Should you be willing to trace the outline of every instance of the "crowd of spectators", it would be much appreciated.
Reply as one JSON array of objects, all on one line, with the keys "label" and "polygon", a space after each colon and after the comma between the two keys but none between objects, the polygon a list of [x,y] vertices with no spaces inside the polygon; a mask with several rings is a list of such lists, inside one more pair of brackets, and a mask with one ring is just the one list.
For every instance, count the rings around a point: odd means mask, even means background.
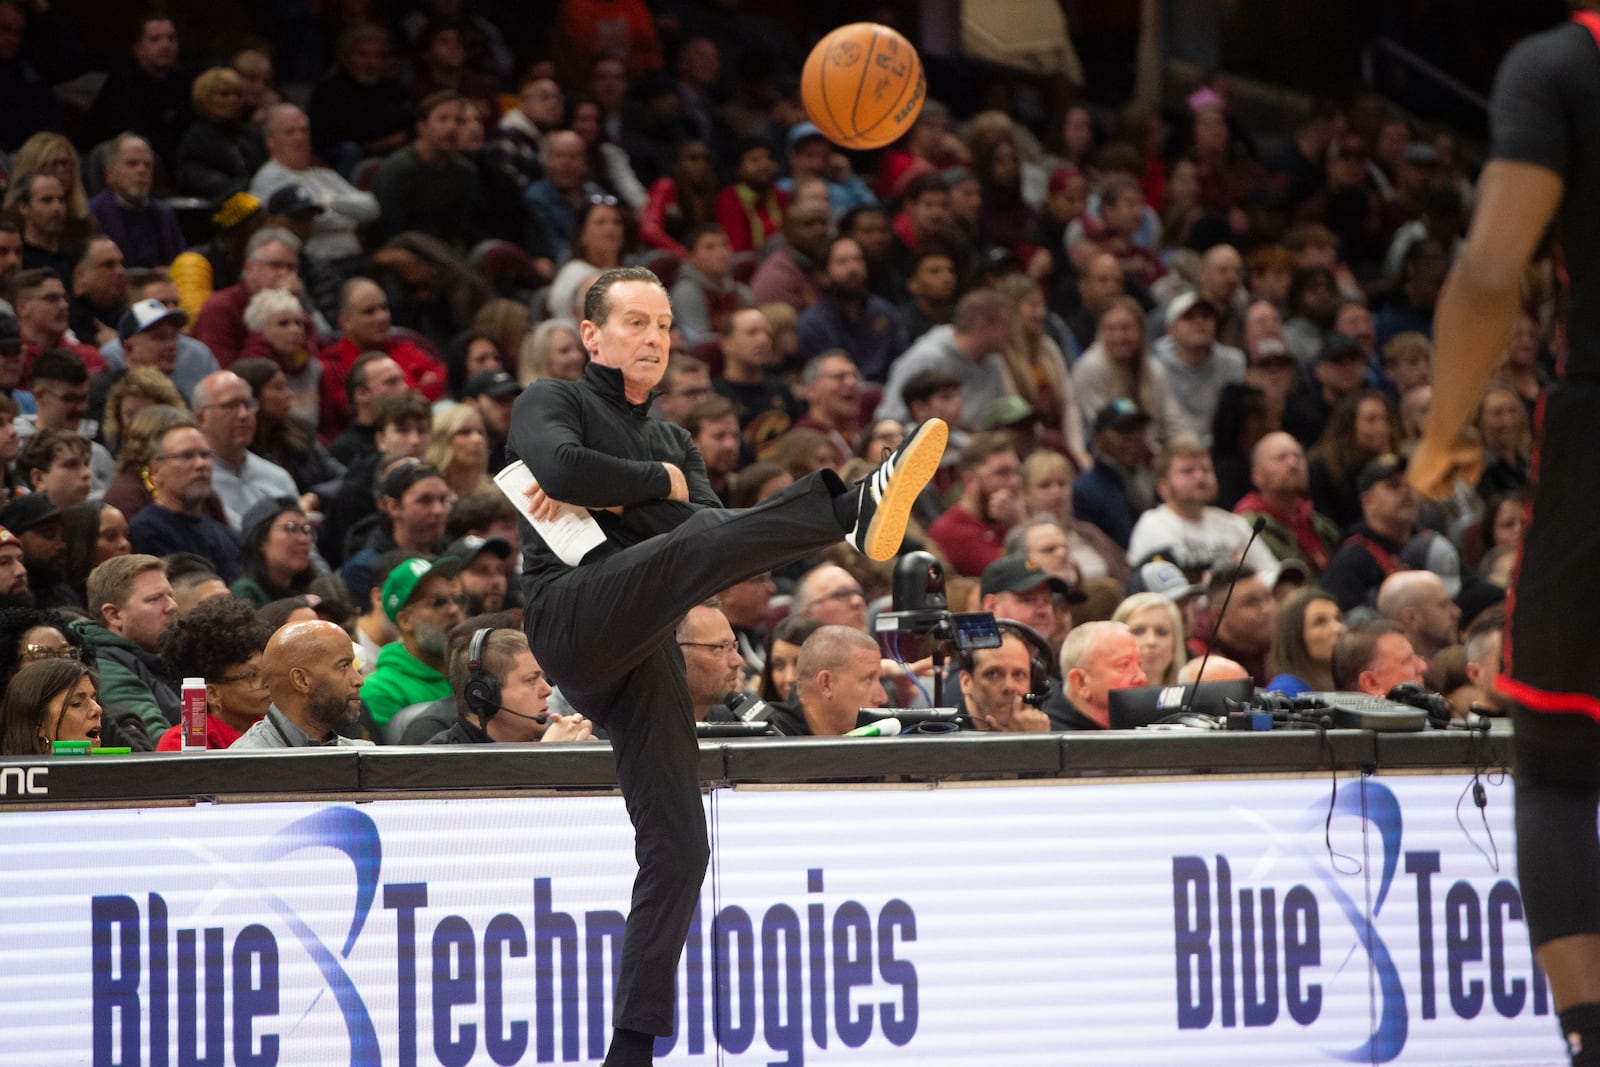
[{"label": "crowd of spectators", "polygon": [[[932,98],[900,141],[877,153],[843,153],[806,120],[796,92],[806,42],[772,18],[714,3],[564,0],[535,41],[448,0],[313,27],[330,69],[316,81],[278,84],[269,48],[206,56],[169,14],[147,14],[87,109],[50,92],[86,64],[74,31],[47,0],[0,0],[0,150],[6,185],[0,229],[0,715],[7,754],[78,736],[145,749],[175,746],[180,679],[205,678],[213,747],[589,739],[598,729],[568,709],[520,637],[519,517],[490,479],[506,462],[512,400],[534,379],[585,375],[582,298],[601,271],[630,263],[656,271],[675,310],[671,361],[650,414],[687,428],[724,503],[747,507],[822,466],[858,478],[929,416],[951,424],[946,464],[918,504],[906,545],[941,561],[950,606],[1012,619],[1002,644],[955,662],[945,691],[978,730],[1103,729],[1110,689],[1191,679],[1198,665],[1288,693],[1426,683],[1461,713],[1494,706],[1500,609],[1524,521],[1536,404],[1564,346],[1550,260],[1528,275],[1522,318],[1462,450],[1473,459],[1443,505],[1418,499],[1404,474],[1431,397],[1433,310],[1473,206],[1473,172],[1458,136],[1417,126],[1370,91],[1307,106],[1285,129],[1250,128],[1232,111],[1227,77],[1209,74],[1174,108],[1076,104],[1032,127],[1002,109],[961,115]],[[845,733],[860,706],[928,703],[927,649],[870,637],[894,571],[841,549],[733,586],[686,616],[678,632],[698,716],[724,720],[742,692],[769,702],[779,734]],[[467,701],[468,684],[489,679],[496,699]]]}]

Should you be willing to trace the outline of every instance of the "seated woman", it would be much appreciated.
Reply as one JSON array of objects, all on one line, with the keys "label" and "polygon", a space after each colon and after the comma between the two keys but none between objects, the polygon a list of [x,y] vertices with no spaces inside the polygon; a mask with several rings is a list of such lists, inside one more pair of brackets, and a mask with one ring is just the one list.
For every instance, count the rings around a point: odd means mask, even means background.
[{"label": "seated woman", "polygon": [[690,230],[700,225],[717,222],[715,200],[717,192],[716,176],[709,148],[700,140],[689,140],[679,143],[669,174],[659,178],[650,186],[648,202],[642,213],[640,224],[640,239],[653,248],[671,252],[686,259],[690,252],[683,243]]},{"label": "seated woman", "polygon": [[1092,427],[1101,409],[1116,398],[1131,398],[1151,420],[1148,433],[1153,450],[1180,436],[1198,435],[1202,428],[1192,427],[1176,400],[1164,368],[1148,355],[1144,310],[1132,297],[1118,297],[1102,312],[1098,322],[1096,339],[1072,368],[1073,387],[1085,425]]},{"label": "seated woman", "polygon": [[460,403],[435,416],[425,459],[439,470],[447,485],[457,498],[494,488],[488,474],[488,439],[481,415],[471,403]]},{"label": "seated woman", "polygon": [[[233,597],[218,596],[201,602],[187,615],[171,625],[159,638],[159,651],[163,662],[173,678],[202,677],[206,684],[206,749],[226,749],[267,712],[271,701],[259,660],[268,635],[257,623],[253,606]],[[157,752],[181,749],[180,726],[172,726],[156,743]]]},{"label": "seated woman", "polygon": [[823,624],[819,620],[806,616],[788,615],[774,627],[765,665],[760,676],[759,697],[769,702],[790,699],[798,674],[797,665],[800,648],[811,634]]},{"label": "seated woman", "polygon": [[1484,449],[1484,468],[1475,488],[1483,500],[1511,491],[1527,489],[1530,483],[1532,437],[1527,412],[1515,388],[1507,383],[1493,383],[1486,390],[1473,420]]},{"label": "seated woman", "polygon": [[1037,281],[1024,274],[1011,274],[999,280],[993,287],[1012,302],[1011,335],[1002,352],[1018,394],[1038,413],[1038,443],[1044,447],[1068,456],[1079,472],[1093,465],[1085,440],[1084,425],[1065,356],[1044,328],[1048,311],[1044,292]]},{"label": "seated woman", "polygon": [[97,698],[98,682],[91,668],[72,658],[48,658],[25,666],[12,677],[0,702],[0,756],[32,756],[49,754],[55,741],[87,741],[95,747],[100,747],[102,710]]},{"label": "seated woman", "polygon": [[573,381],[580,377],[589,358],[576,329],[569,323],[553,319],[540,324],[524,341],[517,362],[518,382],[524,387],[541,378],[552,377]]},{"label": "seated woman", "polygon": [[241,358],[272,360],[281,371],[290,394],[290,413],[308,426],[315,427],[319,424],[321,361],[317,358],[319,348],[315,336],[308,333],[305,313],[294,295],[283,289],[264,289],[252,297],[244,312],[244,323],[249,331],[241,352]]},{"label": "seated woman", "polygon": [[479,373],[512,369],[532,329],[531,314],[526,304],[513,300],[497,298],[488,302],[474,314],[472,328],[452,339],[443,352],[447,376],[447,394],[452,397],[461,397],[466,383]]},{"label": "seated woman", "polygon": [[575,311],[588,287],[589,278],[608,269],[622,266],[627,244],[625,218],[613,197],[593,198],[579,209],[569,256],[552,281],[547,299],[550,317],[562,319],[574,325],[582,318],[581,314],[574,318]]},{"label": "seated woman", "polygon": [[112,557],[130,554],[132,550],[127,519],[117,507],[92,498],[63,512],[63,531],[66,544],[65,579],[77,593],[82,603],[87,603],[85,595],[87,577],[94,568]]},{"label": "seated woman", "polygon": [[158,405],[166,405],[179,410],[186,410],[188,405],[170,378],[155,367],[133,367],[128,369],[107,390],[101,424],[102,438],[107,448],[114,454],[119,454],[126,432],[137,415],[148,408]]},{"label": "seated woman", "polygon": [[240,520],[244,539],[241,557],[242,573],[230,586],[231,595],[259,608],[278,599],[304,594],[317,575],[312,564],[312,550],[315,531],[297,500],[283,497],[261,502],[251,507]]},{"label": "seated woman", "polygon": [[178,146],[176,176],[179,192],[216,203],[247,189],[254,174],[269,158],[257,128],[250,122],[245,102],[245,81],[234,69],[219,66],[203,71],[194,81],[191,95],[196,120],[187,128]]},{"label": "seated woman", "polygon": [[1291,595],[1279,609],[1273,646],[1273,662],[1276,673],[1265,689],[1293,696],[1307,692],[1327,692],[1335,689],[1331,668],[1333,646],[1346,629],[1342,613],[1332,595],[1315,588],[1305,588]]},{"label": "seated woman", "polygon": [[[238,361],[230,368],[250,385],[258,406],[255,437],[249,450],[285,468],[302,494],[313,494],[342,478],[346,469],[316,438],[309,428],[313,424],[297,417],[294,408],[296,397],[281,366],[272,359],[245,358]],[[303,498],[303,505],[320,507],[320,502]]]},{"label": "seated woman", "polygon": [[1121,602],[1112,616],[1112,621],[1126,623],[1138,643],[1141,669],[1145,672],[1148,686],[1176,684],[1179,670],[1187,660],[1182,615],[1176,603],[1159,594],[1146,592],[1132,595]]}]

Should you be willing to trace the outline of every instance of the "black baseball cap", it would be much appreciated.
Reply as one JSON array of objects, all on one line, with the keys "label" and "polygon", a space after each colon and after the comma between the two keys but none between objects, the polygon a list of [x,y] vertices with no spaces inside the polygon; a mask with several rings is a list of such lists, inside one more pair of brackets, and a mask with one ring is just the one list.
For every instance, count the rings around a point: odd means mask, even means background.
[{"label": "black baseball cap", "polygon": [[503,370],[491,370],[477,373],[466,382],[462,394],[464,398],[471,399],[486,395],[497,398],[519,394],[522,388],[515,377]]},{"label": "black baseball cap", "polygon": [[1118,431],[1126,431],[1143,427],[1151,423],[1151,417],[1146,413],[1131,399],[1123,397],[1114,400],[1103,406],[1096,415],[1093,430],[1098,433],[1108,429]]},{"label": "black baseball cap", "polygon": [[1010,554],[989,564],[981,574],[981,594],[985,596],[1003,592],[1024,593],[1032,590],[1043,584],[1048,584],[1053,593],[1066,597],[1073,603],[1079,603],[1086,599],[1082,593],[1077,592],[1064,580],[1042,570],[1039,565],[1022,554]]},{"label": "black baseball cap", "polygon": [[1318,362],[1338,362],[1355,361],[1366,362],[1367,356],[1356,339],[1340,334],[1335,334],[1318,352],[1317,358]]},{"label": "black baseball cap", "polygon": [[450,543],[445,550],[445,556],[458,558],[464,566],[469,566],[478,555],[486,551],[493,553],[503,560],[509,558],[512,552],[512,547],[507,539],[496,536],[487,538],[477,535],[466,535]]},{"label": "black baseball cap", "polygon": [[14,533],[19,534],[53,518],[59,518],[60,512],[45,493],[32,493],[13,500],[0,509],[0,525]]},{"label": "black baseball cap", "polygon": [[267,214],[291,216],[303,213],[321,214],[324,209],[299,183],[290,183],[273,192],[266,203]]},{"label": "black baseball cap", "polygon": [[[1408,462],[1404,457],[1395,453],[1387,453],[1368,462],[1360,471],[1357,481],[1358,492],[1364,493],[1374,486],[1406,471]],[[4,522],[4,514],[0,512],[0,522]]]}]

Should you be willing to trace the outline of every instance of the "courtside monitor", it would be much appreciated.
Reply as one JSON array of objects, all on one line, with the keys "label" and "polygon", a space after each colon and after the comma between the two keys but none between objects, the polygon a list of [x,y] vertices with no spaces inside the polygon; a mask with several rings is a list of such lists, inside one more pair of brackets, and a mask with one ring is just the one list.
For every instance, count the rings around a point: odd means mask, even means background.
[{"label": "courtside monitor", "polygon": [[1134,729],[1150,725],[1182,712],[1219,716],[1224,716],[1228,713],[1227,701],[1241,703],[1250,701],[1255,693],[1252,679],[1245,678],[1186,685],[1156,686],[1111,690],[1108,695],[1109,729]]}]

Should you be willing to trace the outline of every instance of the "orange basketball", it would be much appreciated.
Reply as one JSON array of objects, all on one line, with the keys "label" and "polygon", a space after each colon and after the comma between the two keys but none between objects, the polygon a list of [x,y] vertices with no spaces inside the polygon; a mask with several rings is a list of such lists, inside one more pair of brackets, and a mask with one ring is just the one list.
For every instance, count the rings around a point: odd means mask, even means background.
[{"label": "orange basketball", "polygon": [[889,144],[903,135],[920,113],[926,94],[925,76],[920,59],[912,45],[896,30],[874,23],[856,23],[840,27],[823,37],[809,55],[802,73],[801,96],[807,115],[825,136],[840,146],[855,149],[873,149]]}]

